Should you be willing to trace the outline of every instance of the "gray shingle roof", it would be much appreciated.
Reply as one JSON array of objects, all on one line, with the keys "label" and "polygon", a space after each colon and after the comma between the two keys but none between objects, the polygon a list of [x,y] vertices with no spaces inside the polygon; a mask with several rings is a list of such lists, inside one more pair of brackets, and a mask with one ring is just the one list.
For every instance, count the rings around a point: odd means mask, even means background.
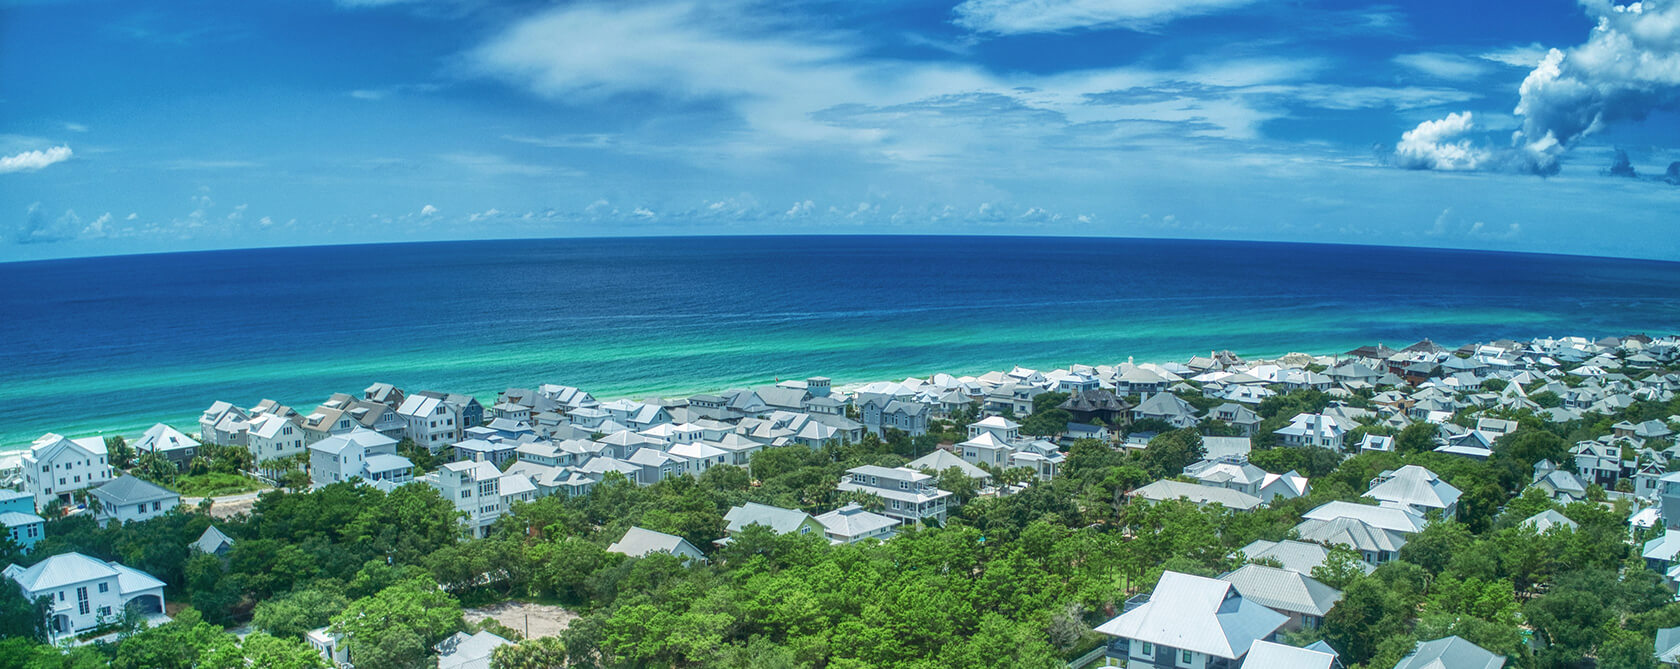
[{"label": "gray shingle roof", "polygon": [[92,491],[97,496],[119,505],[174,498],[179,499],[179,494],[128,474],[125,474]]}]

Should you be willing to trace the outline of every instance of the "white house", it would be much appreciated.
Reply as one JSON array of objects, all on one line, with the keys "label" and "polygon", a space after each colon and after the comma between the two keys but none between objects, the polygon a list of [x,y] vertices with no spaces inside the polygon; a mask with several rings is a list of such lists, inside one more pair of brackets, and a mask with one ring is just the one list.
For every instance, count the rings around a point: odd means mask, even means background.
[{"label": "white house", "polygon": [[463,426],[462,418],[445,399],[421,394],[408,395],[396,411],[407,424],[407,436],[417,444],[424,446],[434,453],[451,444],[461,440]]},{"label": "white house", "polygon": [[29,451],[21,457],[25,490],[33,495],[36,508],[40,509],[54,499],[68,503],[72,493],[110,482],[113,476],[112,468],[107,461],[107,450],[102,438],[96,436],[71,439],[56,434],[48,433],[34,441]]},{"label": "white house", "polygon": [[436,471],[426,475],[423,480],[439,490],[442,496],[454,503],[457,510],[465,514],[465,524],[474,537],[487,537],[489,527],[511,508],[512,503],[536,499],[540,495],[536,484],[523,474],[502,472],[488,462],[454,462],[445,464]]},{"label": "white house", "polygon": [[1383,504],[1409,507],[1420,514],[1438,510],[1447,520],[1456,516],[1456,503],[1462,494],[1458,489],[1442,480],[1433,472],[1426,468],[1415,465],[1406,465],[1396,470],[1383,472],[1374,480],[1365,496],[1377,500]]},{"label": "white house", "polygon": [[116,620],[125,607],[131,607],[143,614],[158,614],[164,611],[164,583],[148,574],[114,562],[101,561],[79,553],[54,555],[28,568],[13,564],[0,573],[18,583],[27,599],[51,598],[49,613],[53,635],[82,632]]},{"label": "white house", "polygon": [[310,445],[310,472],[313,488],[358,478],[369,483],[388,482],[394,486],[413,481],[412,462],[396,453],[397,440],[377,432],[359,427],[348,433],[331,436]]},{"label": "white house", "polygon": [[178,506],[180,502],[179,494],[125,473],[112,481],[90,491],[96,518],[101,525],[107,525],[113,521],[120,523],[143,521],[163,515]]},{"label": "white house", "polygon": [[1294,417],[1289,425],[1275,431],[1284,444],[1292,446],[1317,446],[1339,451],[1343,448],[1343,441],[1347,428],[1334,418],[1320,414],[1302,413]]},{"label": "white house", "polygon": [[1245,657],[1256,642],[1274,640],[1278,631],[1288,620],[1286,616],[1245,598],[1231,583],[1167,570],[1147,600],[1094,629],[1113,638],[1108,645],[1108,657],[1136,669],[1162,667],[1193,669],[1233,668]]},{"label": "white house", "polygon": [[248,426],[246,446],[259,464],[306,453],[306,439],[303,428],[284,416],[270,413],[257,416],[250,419]]}]

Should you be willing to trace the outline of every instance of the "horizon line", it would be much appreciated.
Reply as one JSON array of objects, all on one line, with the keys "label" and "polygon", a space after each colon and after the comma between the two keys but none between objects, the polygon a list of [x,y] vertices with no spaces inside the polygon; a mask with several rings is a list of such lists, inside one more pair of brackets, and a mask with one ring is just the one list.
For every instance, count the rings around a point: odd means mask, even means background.
[{"label": "horizon line", "polygon": [[690,239],[861,238],[1027,239],[1073,239],[1123,241],[1229,243],[1383,249],[1396,249],[1508,255],[1540,256],[1670,264],[1680,264],[1680,259],[1671,259],[1546,251],[1528,251],[1461,247],[1314,241],[1283,241],[1267,239],[1117,236],[1105,235],[1055,234],[898,233],[890,232],[847,233],[824,232],[781,232],[773,233],[662,234],[640,235],[578,235],[344,242],[340,243],[263,245],[197,249],[105,253],[29,259],[0,259],[0,265],[61,262],[110,258],[122,258],[271,250],[311,249],[543,241],[678,240]]}]

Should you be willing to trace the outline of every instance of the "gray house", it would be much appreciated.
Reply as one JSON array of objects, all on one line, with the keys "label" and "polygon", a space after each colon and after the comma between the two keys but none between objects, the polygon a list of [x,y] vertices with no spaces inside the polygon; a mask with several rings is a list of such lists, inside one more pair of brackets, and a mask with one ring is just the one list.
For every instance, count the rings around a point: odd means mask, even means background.
[{"label": "gray house", "polygon": [[896,429],[904,432],[913,437],[927,433],[930,408],[923,403],[892,399],[878,396],[871,398],[861,405],[860,412],[863,424],[866,430],[878,436],[883,435],[885,429]]}]

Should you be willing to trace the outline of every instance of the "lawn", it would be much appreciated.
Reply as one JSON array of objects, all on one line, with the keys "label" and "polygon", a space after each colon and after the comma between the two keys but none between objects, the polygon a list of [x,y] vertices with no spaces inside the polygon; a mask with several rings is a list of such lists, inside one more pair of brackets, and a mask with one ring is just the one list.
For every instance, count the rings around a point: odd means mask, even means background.
[{"label": "lawn", "polygon": [[238,494],[265,489],[270,487],[250,477],[235,474],[215,473],[208,473],[199,475],[179,476],[172,487],[184,497],[209,497]]}]

